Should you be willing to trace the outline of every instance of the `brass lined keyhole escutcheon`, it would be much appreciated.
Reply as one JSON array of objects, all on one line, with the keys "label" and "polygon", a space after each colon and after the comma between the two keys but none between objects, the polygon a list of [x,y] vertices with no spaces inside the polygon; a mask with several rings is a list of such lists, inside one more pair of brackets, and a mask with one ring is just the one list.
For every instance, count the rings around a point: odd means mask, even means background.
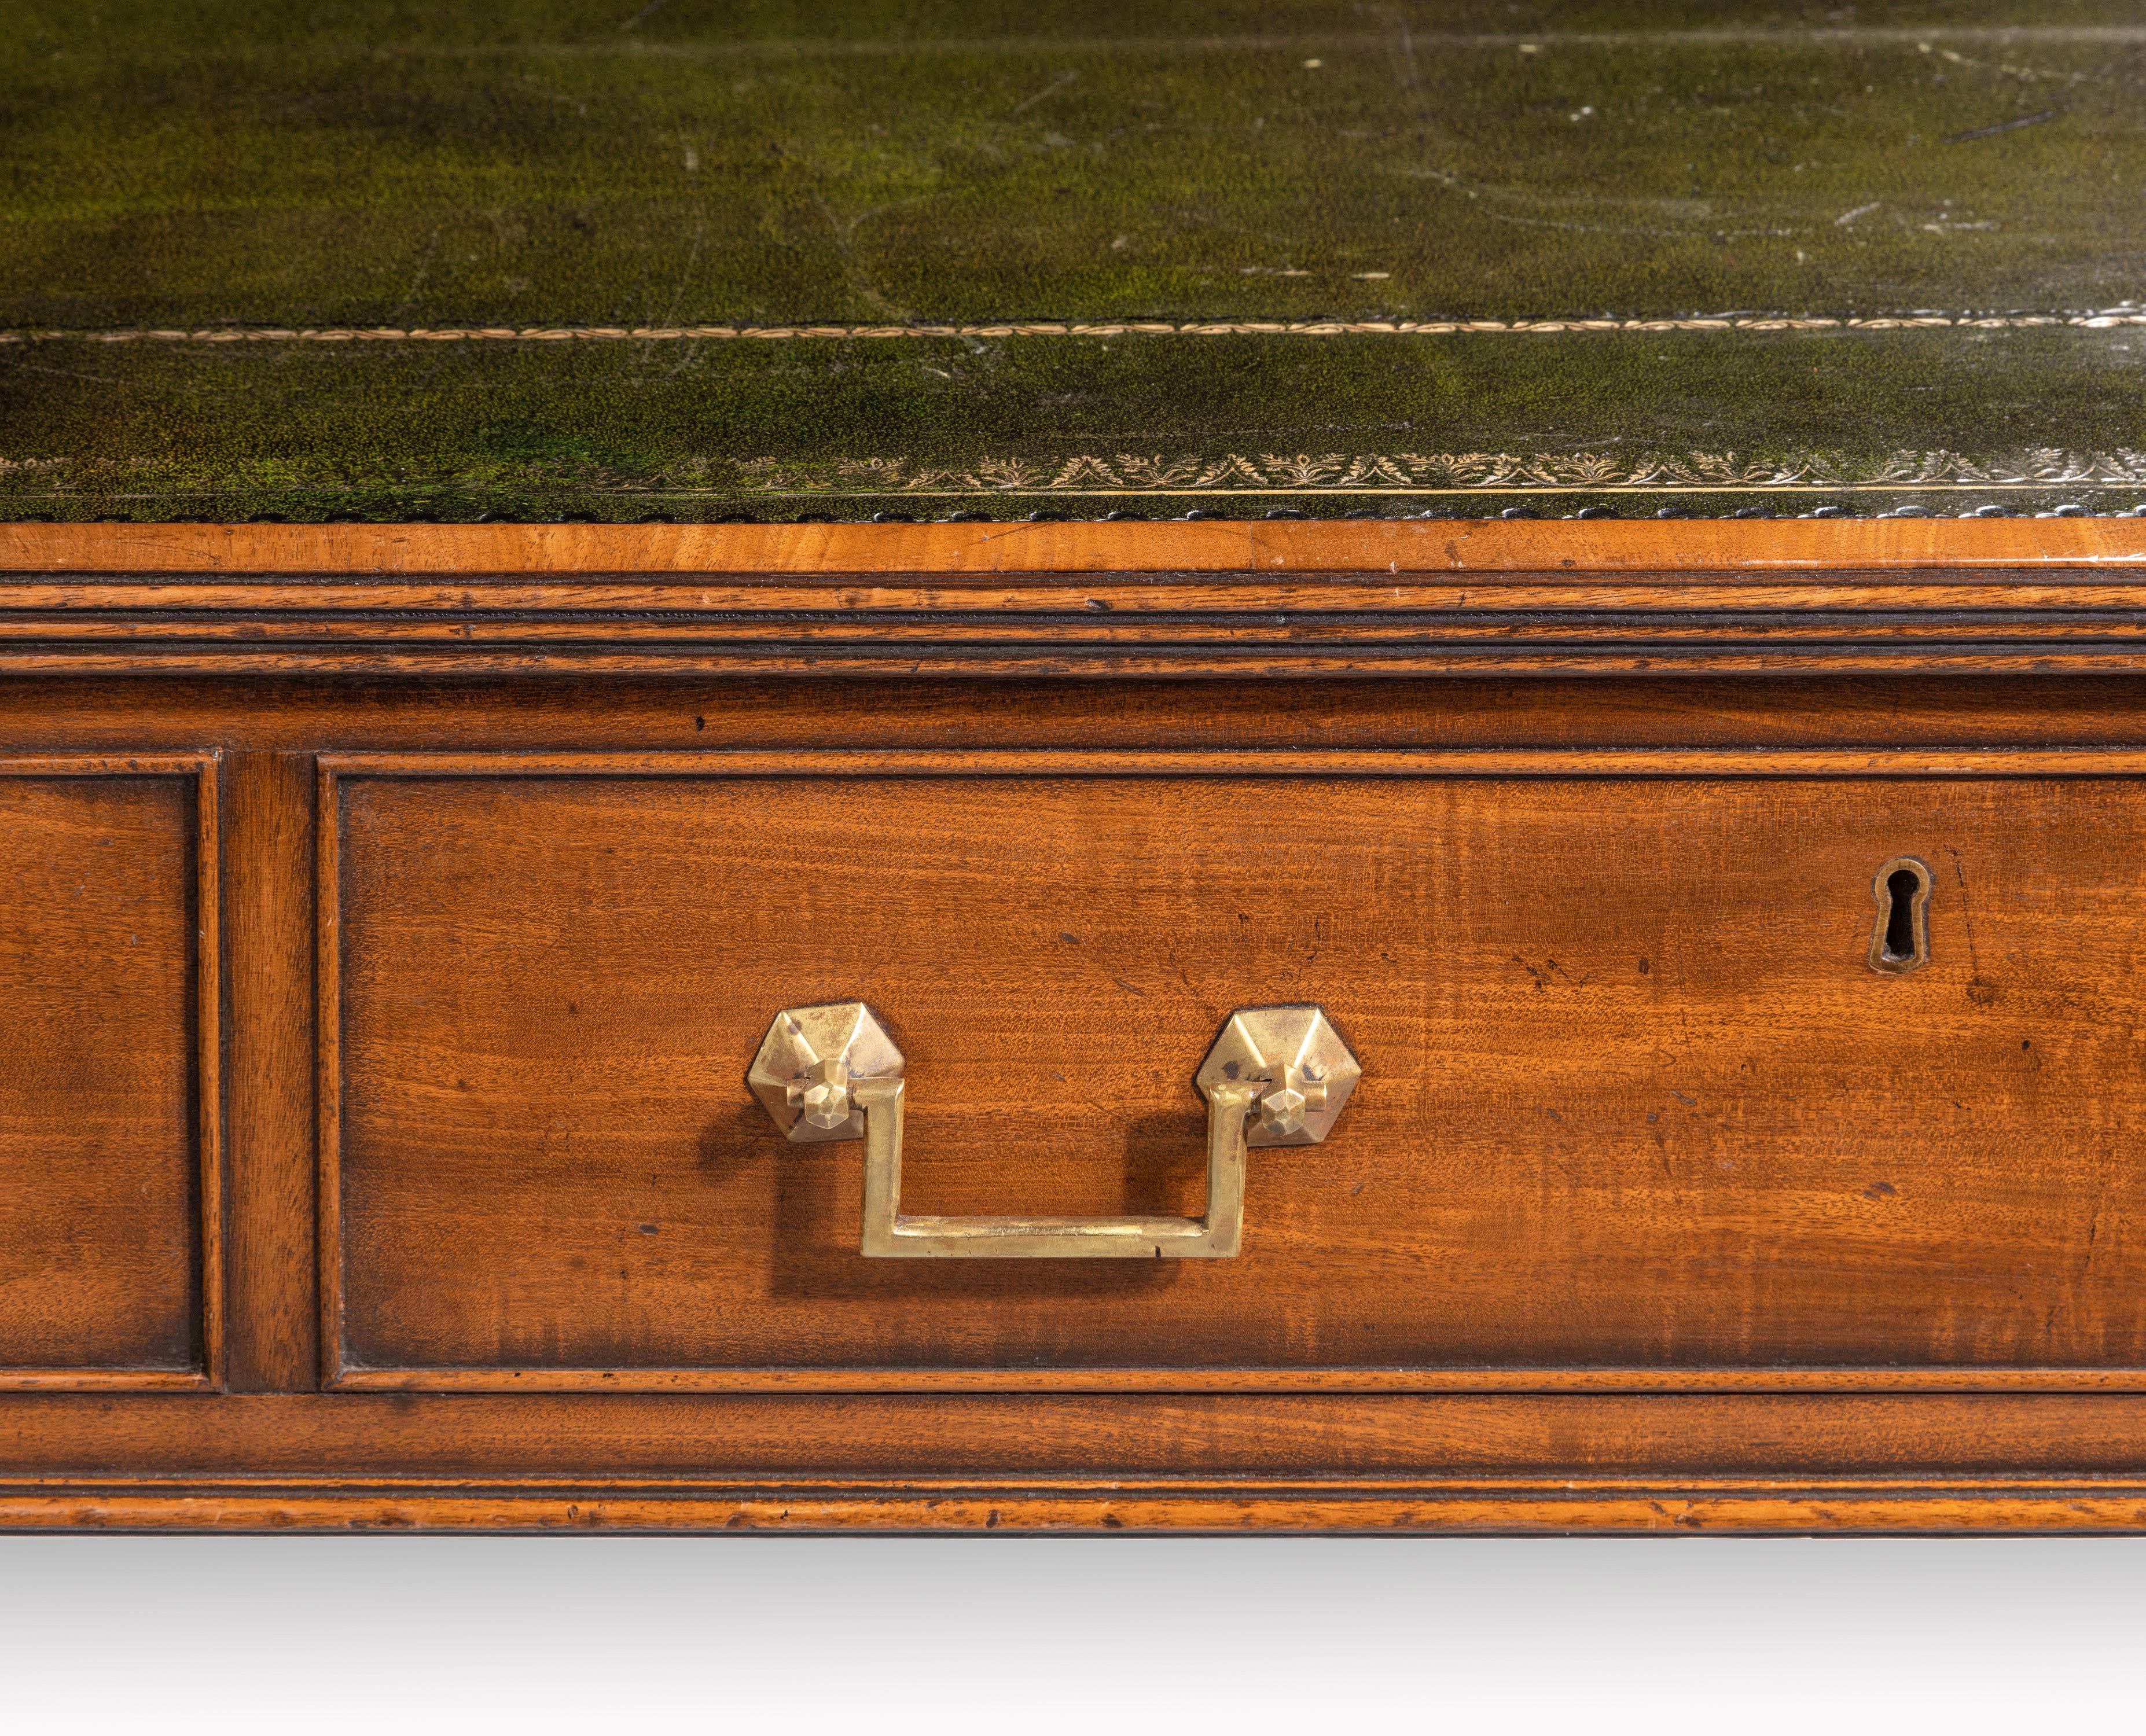
[{"label": "brass lined keyhole escutcheon", "polygon": [[1928,907],[1933,878],[1926,865],[1916,858],[1901,856],[1879,866],[1873,880],[1873,895],[1878,910],[1868,961],[1873,969],[1886,974],[1905,975],[1926,964],[1929,956]]}]

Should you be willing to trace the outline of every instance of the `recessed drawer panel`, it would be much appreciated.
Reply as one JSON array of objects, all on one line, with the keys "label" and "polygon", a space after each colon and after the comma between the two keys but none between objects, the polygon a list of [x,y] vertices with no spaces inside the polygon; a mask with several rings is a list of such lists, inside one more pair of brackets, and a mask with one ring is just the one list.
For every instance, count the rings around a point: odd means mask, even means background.
[{"label": "recessed drawer panel", "polygon": [[[2057,1380],[2146,1363],[2146,1185],[2139,1149],[2146,764],[2103,754],[968,754],[337,759],[322,774],[324,1227],[331,1376],[346,1384],[474,1385],[1459,1380],[1768,1379]],[[906,1059],[901,1210],[950,1216],[1197,1215],[1206,1180],[1209,1115],[1192,1078],[1233,1008],[1286,1003],[1321,1007],[1363,1072],[1325,1143],[1250,1150],[1235,1258],[885,1260],[860,1253],[865,1146],[787,1142],[745,1079],[778,1010],[849,1000],[867,1005]]]},{"label": "recessed drawer panel", "polygon": [[198,1384],[214,1364],[213,1284],[204,1283],[203,1201],[214,1189],[215,916],[212,767],[202,760],[0,759],[0,1387]]}]

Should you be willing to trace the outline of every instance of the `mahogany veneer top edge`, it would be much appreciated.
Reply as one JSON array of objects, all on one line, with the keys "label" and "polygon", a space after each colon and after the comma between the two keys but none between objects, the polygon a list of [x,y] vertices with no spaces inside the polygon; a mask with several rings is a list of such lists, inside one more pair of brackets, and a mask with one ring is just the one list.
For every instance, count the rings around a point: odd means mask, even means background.
[{"label": "mahogany veneer top edge", "polygon": [[1230,521],[905,525],[0,524],[0,573],[588,574],[683,572],[866,573],[1390,571],[1395,572],[1813,571],[1984,566],[2146,567],[2146,520],[2043,520]]}]

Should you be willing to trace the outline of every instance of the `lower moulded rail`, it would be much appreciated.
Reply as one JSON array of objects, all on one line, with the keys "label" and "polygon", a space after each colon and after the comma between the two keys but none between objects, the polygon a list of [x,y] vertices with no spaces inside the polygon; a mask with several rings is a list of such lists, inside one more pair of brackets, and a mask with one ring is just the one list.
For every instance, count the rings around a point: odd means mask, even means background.
[{"label": "lower moulded rail", "polygon": [[487,1394],[611,1393],[1142,1393],[1525,1394],[1892,1393],[2146,1393],[2146,1368],[2034,1366],[1797,1366],[1380,1368],[1067,1368],[586,1369],[342,1368],[329,1373],[325,1389],[331,1391]]},{"label": "lower moulded rail", "polygon": [[507,1531],[571,1533],[932,1531],[1019,1534],[1139,1532],[1218,1535],[1251,1532],[1713,1534],[1842,1532],[2057,1533],[2146,1531],[2146,1481],[2104,1478],[1930,1476],[1919,1478],[1469,1479],[1398,1482],[1092,1480],[1033,1482],[802,1480],[791,1484],[645,1479],[522,1479],[505,1483],[409,1479],[37,1479],[0,1485],[0,1529],[232,1531]]}]

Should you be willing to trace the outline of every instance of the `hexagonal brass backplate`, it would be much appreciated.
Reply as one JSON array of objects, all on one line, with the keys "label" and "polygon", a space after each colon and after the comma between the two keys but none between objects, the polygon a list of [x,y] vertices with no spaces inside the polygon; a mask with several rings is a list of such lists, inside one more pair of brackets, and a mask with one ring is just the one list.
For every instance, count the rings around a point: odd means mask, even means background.
[{"label": "hexagonal brass backplate", "polygon": [[852,1079],[898,1077],[904,1072],[904,1057],[866,1005],[852,1001],[789,1009],[776,1015],[748,1072],[748,1085],[770,1116],[793,1143],[821,1142],[862,1138],[864,1130],[862,1111],[853,1108],[846,1120],[831,1129],[814,1126],[791,1099],[791,1087],[806,1085],[816,1063],[840,1060]]},{"label": "hexagonal brass backplate", "polygon": [[1325,1085],[1325,1104],[1305,1115],[1302,1127],[1286,1135],[1261,1125],[1256,1115],[1247,1124],[1246,1143],[1252,1147],[1321,1143],[1338,1119],[1362,1072],[1360,1065],[1319,1007],[1310,1005],[1240,1009],[1226,1023],[1195,1077],[1202,1095],[1211,1097],[1215,1087],[1223,1082],[1280,1081],[1293,1067],[1305,1078]]}]

